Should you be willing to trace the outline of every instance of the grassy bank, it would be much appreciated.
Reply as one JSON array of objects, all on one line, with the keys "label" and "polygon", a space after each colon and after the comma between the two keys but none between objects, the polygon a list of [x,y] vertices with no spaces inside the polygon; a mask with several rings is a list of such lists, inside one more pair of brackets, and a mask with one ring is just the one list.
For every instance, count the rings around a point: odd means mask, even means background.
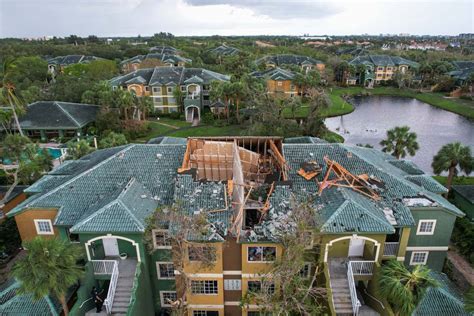
[{"label": "grassy bank", "polygon": [[365,89],[361,87],[351,87],[347,88],[336,88],[331,92],[331,96],[336,96],[340,98],[343,95],[355,95],[359,94],[380,95],[406,97],[413,98],[439,108],[455,113],[470,119],[474,120],[474,102],[456,99],[448,99],[443,97],[443,94],[437,93],[423,93],[407,89],[400,89],[392,87],[377,87],[373,89]]},{"label": "grassy bank", "polygon": [[[453,185],[474,185],[474,176],[462,176],[458,177],[454,177],[453,181]],[[447,177],[445,176],[433,176],[434,179],[443,185],[446,185],[447,179]]]},{"label": "grassy bank", "polygon": [[[329,108],[325,109],[321,114],[325,117],[331,117],[338,116],[350,113],[354,110],[354,107],[349,103],[344,100],[341,96],[335,89],[329,95],[330,101],[331,99],[331,104]],[[303,119],[307,117],[309,113],[309,106],[303,104],[303,106],[296,108],[294,114],[292,113],[291,108],[285,108],[283,112],[284,116],[290,119],[294,118],[299,119]]]}]

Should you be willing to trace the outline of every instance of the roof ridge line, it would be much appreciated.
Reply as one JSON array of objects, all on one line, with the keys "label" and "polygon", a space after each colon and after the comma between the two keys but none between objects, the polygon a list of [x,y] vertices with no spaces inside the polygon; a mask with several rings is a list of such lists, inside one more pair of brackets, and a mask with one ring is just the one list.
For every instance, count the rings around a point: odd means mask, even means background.
[{"label": "roof ridge line", "polygon": [[63,108],[59,101],[54,101],[54,105],[55,104],[61,109],[63,113],[67,115],[73,122],[76,126],[80,128],[81,126],[79,122],[67,111]]},{"label": "roof ridge line", "polygon": [[[74,181],[91,172],[114,158],[118,155],[127,151],[136,146],[138,144],[132,144],[107,158],[94,166],[75,176],[69,180],[57,187],[43,195],[34,200],[36,201],[35,202],[39,201],[52,194],[56,192],[60,189],[68,185]],[[29,207],[29,205],[25,205],[25,207]]]},{"label": "roof ridge line", "polygon": [[136,217],[133,213],[128,207],[128,206],[124,204],[122,200],[119,198],[117,198],[118,203],[122,205],[126,211],[132,218],[135,222],[135,223],[140,229],[140,230],[144,231],[145,228]]}]

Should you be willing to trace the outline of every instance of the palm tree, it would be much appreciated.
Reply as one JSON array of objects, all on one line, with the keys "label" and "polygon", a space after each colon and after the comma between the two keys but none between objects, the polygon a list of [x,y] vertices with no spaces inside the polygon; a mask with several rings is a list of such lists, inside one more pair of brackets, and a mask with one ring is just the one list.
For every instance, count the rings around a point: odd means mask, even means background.
[{"label": "palm tree", "polygon": [[21,136],[24,136],[24,134],[19,123],[18,112],[21,112],[23,110],[24,106],[23,102],[19,99],[15,92],[15,85],[8,80],[8,75],[14,68],[13,60],[6,60],[3,65],[3,76],[0,88],[1,88],[0,98],[0,102],[9,105],[12,111],[16,126]]},{"label": "palm tree", "polygon": [[239,107],[241,99],[245,97],[246,95],[246,86],[240,81],[236,81],[238,82],[231,83],[232,87],[231,92],[233,100],[234,99],[236,107],[236,117],[239,124],[240,122]]},{"label": "palm tree", "polygon": [[76,283],[83,274],[82,268],[77,265],[77,261],[82,257],[82,252],[79,247],[68,242],[57,238],[48,239],[39,237],[24,243],[25,249],[28,249],[24,258],[18,260],[12,268],[12,274],[21,284],[19,291],[21,293],[31,293],[36,301],[47,295],[53,295],[57,297],[61,303],[65,315],[68,315],[69,310],[67,304],[66,295],[69,288]]},{"label": "palm tree", "polygon": [[469,291],[465,294],[464,301],[464,307],[467,312],[469,312],[473,313],[474,311],[474,287],[471,287]]},{"label": "palm tree", "polygon": [[433,159],[432,166],[434,173],[438,175],[444,171],[448,171],[448,176],[446,185],[449,192],[452,184],[453,177],[457,175],[459,171],[463,171],[468,175],[474,168],[474,159],[471,153],[471,149],[467,146],[463,146],[460,142],[457,142],[444,145],[434,157]]},{"label": "palm tree", "polygon": [[414,156],[416,152],[419,148],[417,141],[417,135],[413,132],[409,132],[410,128],[407,126],[403,126],[401,127],[396,127],[387,131],[387,139],[382,140],[379,144],[383,146],[382,151],[387,152],[398,159],[406,157],[407,154]]},{"label": "palm tree", "polygon": [[379,282],[380,294],[390,303],[397,315],[411,315],[414,310],[423,296],[428,287],[434,287],[438,286],[437,281],[430,276],[430,269],[422,265],[415,266],[410,272],[401,261],[389,260],[382,267]]}]

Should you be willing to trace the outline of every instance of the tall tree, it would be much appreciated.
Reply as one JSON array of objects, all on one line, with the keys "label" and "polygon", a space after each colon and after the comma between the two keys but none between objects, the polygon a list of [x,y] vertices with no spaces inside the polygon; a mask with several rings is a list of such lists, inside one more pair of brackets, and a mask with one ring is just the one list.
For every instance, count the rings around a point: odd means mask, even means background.
[{"label": "tall tree", "polygon": [[16,127],[22,137],[24,134],[19,123],[18,115],[24,110],[24,104],[16,94],[15,90],[15,86],[7,76],[15,69],[15,65],[13,64],[13,60],[7,59],[3,65],[3,75],[1,85],[0,103],[8,105],[12,111]]},{"label": "tall tree", "polygon": [[383,146],[382,151],[389,153],[398,159],[406,157],[407,154],[414,156],[419,147],[417,140],[417,136],[415,132],[410,132],[410,128],[407,126],[400,127],[396,127],[387,131],[387,138],[381,141],[379,144]]},{"label": "tall tree", "polygon": [[382,267],[379,281],[380,293],[391,305],[397,315],[411,315],[414,310],[426,291],[427,287],[434,287],[438,286],[437,282],[430,275],[430,270],[426,267],[422,265],[415,266],[412,270],[408,270],[402,262],[394,260],[388,260]]},{"label": "tall tree", "polygon": [[78,159],[90,153],[94,150],[85,139],[81,139],[83,140],[75,141],[70,141],[68,144],[67,155],[67,159]]},{"label": "tall tree", "polygon": [[468,175],[474,168],[474,159],[472,155],[470,147],[462,145],[459,141],[454,143],[444,145],[433,158],[432,167],[435,174],[439,174],[444,171],[448,171],[448,176],[446,185],[449,192],[452,185],[452,181],[454,177],[460,172],[458,171],[463,171]]},{"label": "tall tree", "polygon": [[51,294],[57,297],[61,303],[65,315],[68,315],[69,311],[66,297],[68,289],[73,285],[77,283],[78,279],[83,275],[83,271],[81,267],[77,265],[77,261],[82,257],[82,252],[79,246],[70,244],[68,241],[55,238],[48,239],[40,237],[34,239],[23,244],[27,250],[26,257],[18,260],[13,267],[12,272],[13,276],[21,283],[19,290],[20,293],[31,293],[36,301]]},{"label": "tall tree", "polygon": [[100,148],[107,148],[119,146],[124,145],[126,145],[128,142],[125,136],[125,135],[119,133],[111,132],[110,133],[100,140],[99,145]]}]

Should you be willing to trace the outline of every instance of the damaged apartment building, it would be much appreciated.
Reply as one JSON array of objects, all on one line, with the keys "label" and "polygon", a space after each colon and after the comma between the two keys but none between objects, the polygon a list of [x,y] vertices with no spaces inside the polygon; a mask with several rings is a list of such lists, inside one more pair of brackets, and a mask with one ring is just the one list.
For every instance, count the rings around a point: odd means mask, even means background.
[{"label": "damaged apartment building", "polygon": [[[285,253],[278,236],[292,210],[292,199],[304,202],[317,212],[320,234],[307,248],[317,249],[315,259],[306,263],[302,273],[309,279],[317,266],[323,267],[328,296],[328,314],[358,314],[360,310],[373,310],[382,315],[390,315],[390,305],[379,296],[374,276],[387,259],[403,261],[407,266],[428,265],[433,271],[440,271],[447,251],[454,221],[463,214],[440,195],[447,190],[409,161],[400,160],[374,149],[327,143],[316,138],[306,137],[284,139],[277,137],[216,137],[183,139],[165,137],[152,144],[134,144],[97,151],[78,160],[68,161],[52,171],[26,190],[30,197],[7,214],[16,219],[22,239],[28,240],[36,236],[57,236],[82,245],[87,253],[86,276],[81,282],[71,315],[83,315],[94,307],[88,299],[92,286],[98,286],[109,291],[104,303],[107,313],[137,315],[166,314],[176,307],[184,308],[191,316],[238,315],[260,315],[263,306],[240,303],[247,292],[262,289],[262,276],[271,270],[273,263]],[[152,251],[147,249],[145,239],[149,217],[158,209],[170,205],[178,205],[183,217],[205,217],[206,233],[194,234],[191,243],[214,248],[213,265],[207,266],[199,265],[194,251],[189,247],[181,262],[183,269],[177,272],[173,255],[173,223],[152,230]],[[183,293],[177,293],[176,279],[181,272],[189,279],[189,285]],[[279,291],[277,283],[271,289]]]}]

